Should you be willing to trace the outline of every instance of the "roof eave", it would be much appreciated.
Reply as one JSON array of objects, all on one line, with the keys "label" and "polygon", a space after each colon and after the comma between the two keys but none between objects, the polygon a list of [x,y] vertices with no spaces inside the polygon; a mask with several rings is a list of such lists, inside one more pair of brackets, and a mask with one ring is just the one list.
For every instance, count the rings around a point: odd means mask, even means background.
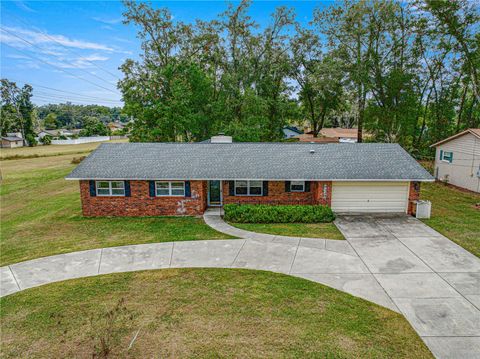
[{"label": "roof eave", "polygon": [[109,181],[120,180],[143,181],[184,181],[188,180],[201,181],[223,180],[227,181],[232,180],[244,180],[267,181],[321,181],[344,182],[434,182],[436,178],[424,179],[414,179],[416,178],[408,179],[327,179],[323,178],[319,179],[313,179],[291,178],[286,179],[250,178],[238,178],[234,179],[216,178],[155,178],[94,178],[66,177],[63,179],[68,180],[77,181],[84,180]]},{"label": "roof eave", "polygon": [[444,143],[448,142],[457,138],[463,136],[468,133],[469,133],[480,139],[480,137],[476,132],[472,131],[469,129],[466,130],[459,133],[449,137],[443,140],[437,142],[429,146],[430,148],[435,147]]}]

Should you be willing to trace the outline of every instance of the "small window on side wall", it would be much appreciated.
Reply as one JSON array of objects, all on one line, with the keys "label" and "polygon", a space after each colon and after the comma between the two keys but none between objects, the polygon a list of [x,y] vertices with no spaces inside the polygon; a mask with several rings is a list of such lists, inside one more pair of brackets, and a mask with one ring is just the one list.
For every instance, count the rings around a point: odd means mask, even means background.
[{"label": "small window on side wall", "polygon": [[305,192],[305,182],[303,181],[291,181],[290,184],[290,191],[293,192]]},{"label": "small window on side wall", "polygon": [[453,152],[447,151],[442,151],[441,155],[441,159],[442,161],[452,163],[453,159]]}]

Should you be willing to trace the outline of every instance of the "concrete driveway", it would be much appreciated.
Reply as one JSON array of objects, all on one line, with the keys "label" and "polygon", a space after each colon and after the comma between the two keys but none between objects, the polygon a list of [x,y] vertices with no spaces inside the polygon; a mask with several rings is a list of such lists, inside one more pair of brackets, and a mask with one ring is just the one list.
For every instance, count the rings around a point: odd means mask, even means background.
[{"label": "concrete driveway", "polygon": [[[421,222],[411,217],[403,216],[340,216],[335,222],[348,240],[343,241],[314,238],[301,238],[243,233],[245,239],[173,242],[136,245],[89,250],[36,259],[0,268],[0,297],[29,288],[58,281],[101,274],[164,268],[203,267],[242,268],[267,270],[304,278],[330,286],[402,313],[438,358],[480,358],[480,260]],[[233,227],[223,225],[220,217],[205,220],[219,231],[231,231]]]},{"label": "concrete driveway", "polygon": [[423,223],[409,216],[340,216],[335,222],[369,271],[436,356],[440,358],[480,358],[480,259],[465,250]]}]

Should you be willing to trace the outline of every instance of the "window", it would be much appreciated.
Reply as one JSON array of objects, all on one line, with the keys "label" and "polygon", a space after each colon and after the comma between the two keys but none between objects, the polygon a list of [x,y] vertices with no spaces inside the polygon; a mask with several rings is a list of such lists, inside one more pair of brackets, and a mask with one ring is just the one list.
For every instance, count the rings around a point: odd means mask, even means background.
[{"label": "window", "polygon": [[235,181],[235,195],[238,196],[262,196],[263,192],[263,182],[261,181]]},{"label": "window", "polygon": [[125,196],[125,185],[124,181],[96,181],[96,186],[97,196]]},{"label": "window", "polygon": [[163,181],[157,181],[156,184],[156,196],[181,196],[181,197],[185,196],[185,182],[181,181],[177,182]]},{"label": "window", "polygon": [[441,153],[441,159],[442,161],[452,163],[453,159],[453,152],[443,151]]},{"label": "window", "polygon": [[290,191],[293,192],[304,192],[305,190],[305,182],[303,181],[291,181],[290,184]]}]

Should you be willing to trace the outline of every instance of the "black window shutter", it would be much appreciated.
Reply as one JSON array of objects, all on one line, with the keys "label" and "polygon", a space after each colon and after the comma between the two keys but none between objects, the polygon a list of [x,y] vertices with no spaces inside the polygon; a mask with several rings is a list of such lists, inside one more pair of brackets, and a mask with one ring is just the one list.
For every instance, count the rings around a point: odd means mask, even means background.
[{"label": "black window shutter", "polygon": [[185,181],[185,197],[191,197],[191,190],[190,181]]},{"label": "black window shutter", "polygon": [[235,182],[233,181],[229,181],[229,195],[231,196],[235,196]]},{"label": "black window shutter", "polygon": [[285,181],[285,192],[290,192],[290,186],[291,182],[289,181]]},{"label": "black window shutter", "polygon": [[125,192],[125,196],[128,197],[132,196],[131,195],[130,181],[124,181]]},{"label": "black window shutter", "polygon": [[155,197],[155,181],[149,181],[149,196],[151,197]]},{"label": "black window shutter", "polygon": [[97,196],[96,195],[96,187],[95,182],[94,180],[90,180],[89,183],[90,196],[93,197]]},{"label": "black window shutter", "polygon": [[263,196],[268,196],[268,181],[263,181]]},{"label": "black window shutter", "polygon": [[310,192],[311,184],[311,182],[309,181],[305,181],[305,192]]}]

